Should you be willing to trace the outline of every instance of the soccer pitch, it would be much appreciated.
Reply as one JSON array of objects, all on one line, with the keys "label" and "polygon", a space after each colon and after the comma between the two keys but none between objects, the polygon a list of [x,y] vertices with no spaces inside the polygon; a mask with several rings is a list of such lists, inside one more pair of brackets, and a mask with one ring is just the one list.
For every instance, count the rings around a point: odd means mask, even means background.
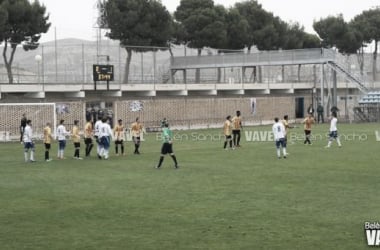
[{"label": "soccer pitch", "polygon": [[[56,160],[57,142],[53,143],[51,153],[53,161],[47,162],[42,161],[44,152],[42,142],[37,142],[35,163],[24,163],[22,144],[16,143],[0,143],[0,192],[0,249],[227,249],[367,249],[367,242],[364,230],[364,222],[380,221],[378,190],[380,189],[379,152],[380,127],[376,124],[337,124],[343,146],[339,149],[335,141],[330,149],[325,149],[328,124],[313,126],[313,146],[303,145],[303,126],[291,130],[287,159],[277,159],[273,141],[265,141],[272,126],[248,127],[243,130],[241,148],[227,151],[222,149],[223,139],[220,129],[189,131],[175,131],[176,140],[174,146],[180,169],[174,170],[172,159],[167,155],[161,170],[153,169],[158,162],[161,142],[155,133],[147,134],[141,148],[141,155],[133,155],[133,146],[130,141],[126,146],[127,156],[115,156],[113,146],[110,160],[98,160],[93,149],[92,156],[81,161],[72,159],[74,150],[70,140],[65,152],[66,160]],[[81,156],[83,156],[84,146],[82,141]]]}]

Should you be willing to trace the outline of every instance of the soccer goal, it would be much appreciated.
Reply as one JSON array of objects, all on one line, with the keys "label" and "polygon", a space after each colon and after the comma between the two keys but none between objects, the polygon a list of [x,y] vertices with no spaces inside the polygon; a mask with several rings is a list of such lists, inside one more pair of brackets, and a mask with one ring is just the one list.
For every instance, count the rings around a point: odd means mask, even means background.
[{"label": "soccer goal", "polygon": [[0,141],[11,141],[20,139],[20,128],[22,115],[25,114],[27,119],[32,121],[33,135],[36,139],[41,139],[43,135],[43,129],[48,121],[52,126],[52,132],[56,126],[56,107],[55,103],[8,103],[6,104],[0,104]]}]

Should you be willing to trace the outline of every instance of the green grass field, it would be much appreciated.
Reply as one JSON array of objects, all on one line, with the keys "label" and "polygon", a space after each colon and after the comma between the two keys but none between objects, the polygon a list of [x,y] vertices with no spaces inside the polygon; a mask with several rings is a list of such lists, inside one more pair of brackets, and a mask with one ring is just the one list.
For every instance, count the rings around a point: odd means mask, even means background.
[{"label": "green grass field", "polygon": [[[142,155],[132,155],[132,142],[127,143],[127,157],[115,156],[112,149],[111,157],[108,161],[96,159],[94,150],[91,157],[80,161],[72,159],[73,149],[70,141],[65,153],[67,160],[56,160],[57,143],[53,144],[51,153],[54,160],[50,162],[43,162],[43,146],[41,142],[37,143],[37,163],[25,163],[23,159],[23,147],[18,143],[0,143],[0,249],[212,249],[367,249],[364,227],[364,221],[380,221],[380,201],[377,196],[380,188],[379,153],[380,142],[376,142],[375,130],[380,131],[378,124],[339,124],[343,147],[339,149],[335,143],[329,150],[324,148],[327,142],[324,136],[329,127],[325,125],[315,125],[313,132],[316,137],[311,146],[304,146],[302,140],[303,128],[296,128],[290,131],[294,140],[288,147],[289,159],[277,159],[273,142],[247,142],[243,131],[242,147],[236,150],[224,151],[218,136],[221,130],[175,131],[177,139],[174,148],[181,168],[175,171],[171,158],[166,156],[162,169],[154,169],[159,157],[160,143],[154,134],[148,134],[141,147]],[[270,126],[244,128],[245,132],[263,136]]]}]

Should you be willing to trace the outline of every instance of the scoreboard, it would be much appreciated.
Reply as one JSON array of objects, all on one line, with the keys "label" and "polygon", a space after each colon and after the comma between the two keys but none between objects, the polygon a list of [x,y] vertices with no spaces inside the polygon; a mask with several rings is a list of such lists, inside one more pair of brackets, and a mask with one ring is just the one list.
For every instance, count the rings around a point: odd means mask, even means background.
[{"label": "scoreboard", "polygon": [[93,78],[94,82],[101,81],[113,81],[114,79],[114,69],[113,65],[102,65],[94,64],[93,67]]}]

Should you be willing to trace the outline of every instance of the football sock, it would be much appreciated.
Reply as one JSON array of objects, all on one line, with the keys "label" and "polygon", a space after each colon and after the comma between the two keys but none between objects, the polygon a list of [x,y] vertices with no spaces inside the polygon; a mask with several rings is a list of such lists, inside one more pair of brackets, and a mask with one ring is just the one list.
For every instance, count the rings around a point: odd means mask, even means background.
[{"label": "football sock", "polygon": [[30,153],[30,160],[33,161],[34,161],[34,153],[33,149]]},{"label": "football sock", "polygon": [[279,157],[280,159],[281,155],[280,148],[277,148],[277,157]]},{"label": "football sock", "polygon": [[121,145],[121,153],[124,154],[124,145]]},{"label": "football sock", "polygon": [[283,155],[286,156],[287,155],[286,148],[283,148]]},{"label": "football sock", "polygon": [[229,143],[231,149],[232,147],[232,141],[230,139]]},{"label": "football sock", "polygon": [[178,165],[177,160],[175,155],[171,155],[172,158],[176,166]]},{"label": "football sock", "polygon": [[118,154],[118,146],[116,144],[115,149],[115,153]]},{"label": "football sock", "polygon": [[224,147],[222,148],[226,148],[227,144],[227,141],[224,142]]},{"label": "football sock", "polygon": [[336,139],[336,140],[338,144],[339,148],[341,145],[341,143],[339,138]]},{"label": "football sock", "polygon": [[45,152],[45,160],[48,160],[49,158],[49,152],[47,149]]},{"label": "football sock", "polygon": [[86,151],[86,156],[89,156],[91,151],[93,147],[93,144],[89,144],[88,149]]},{"label": "football sock", "polygon": [[24,157],[26,163],[28,160],[28,152],[24,152]]},{"label": "football sock", "polygon": [[161,167],[161,165],[164,159],[164,156],[160,156],[159,162],[157,168]]}]

